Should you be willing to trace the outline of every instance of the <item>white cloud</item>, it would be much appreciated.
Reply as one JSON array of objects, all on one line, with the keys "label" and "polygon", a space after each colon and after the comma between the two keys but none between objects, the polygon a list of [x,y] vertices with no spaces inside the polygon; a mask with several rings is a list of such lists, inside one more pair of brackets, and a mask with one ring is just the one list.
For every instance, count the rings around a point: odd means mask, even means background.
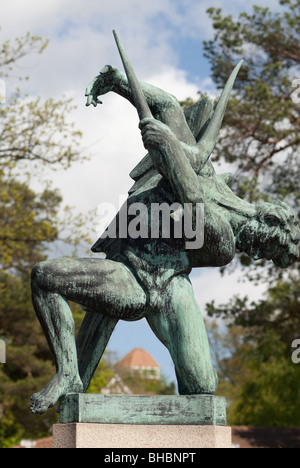
[{"label": "white cloud", "polygon": [[[182,36],[198,38],[199,40],[208,39],[213,37],[213,29],[212,24],[207,15],[207,9],[213,7],[222,9],[225,16],[230,14],[234,17],[238,17],[239,13],[245,11],[250,12],[253,10],[252,6],[257,2],[245,2],[245,0],[232,0],[229,2],[225,0],[203,0],[199,1],[195,0],[180,0],[173,3],[177,6],[176,14],[170,11],[170,20],[173,20],[174,25]],[[261,0],[258,6],[265,7],[270,7],[271,10],[276,11],[280,8],[279,1],[277,0]]]},{"label": "white cloud", "polygon": [[68,204],[74,205],[81,211],[97,207],[99,203],[106,202],[115,204],[120,194],[127,194],[132,182],[128,174],[146,153],[142,145],[138,125],[138,117],[134,108],[126,101],[116,95],[108,95],[103,98],[103,105],[96,108],[90,107],[86,108],[83,101],[78,108],[76,121],[84,131],[83,145],[87,147],[86,152],[92,154],[91,159],[82,163],[75,163],[70,171],[55,174],[55,184],[60,187]]},{"label": "white cloud", "polygon": [[216,306],[226,304],[233,296],[238,295],[242,297],[248,296],[250,300],[259,300],[265,294],[266,286],[263,282],[261,285],[257,286],[245,278],[243,278],[243,274],[239,268],[232,273],[227,273],[222,277],[218,268],[206,268],[204,269],[198,269],[194,270],[191,276],[191,280],[193,285],[195,297],[203,314],[205,310],[205,305],[213,300],[215,301]]}]

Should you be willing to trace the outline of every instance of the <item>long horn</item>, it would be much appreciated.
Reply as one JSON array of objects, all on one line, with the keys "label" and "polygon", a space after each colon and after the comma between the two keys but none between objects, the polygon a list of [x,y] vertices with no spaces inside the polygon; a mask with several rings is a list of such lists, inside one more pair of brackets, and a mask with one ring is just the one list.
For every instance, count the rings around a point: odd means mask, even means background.
[{"label": "long horn", "polygon": [[140,120],[149,117],[153,117],[142,90],[139,82],[131,65],[126,52],[115,30],[113,30],[114,37],[121,57],[130,88],[132,92],[134,104],[137,110]]},{"label": "long horn", "polygon": [[199,173],[208,160],[216,144],[219,132],[221,127],[231,91],[235,82],[238,73],[244,61],[245,60],[241,60],[236,66],[232,72],[228,80],[217,105],[214,113],[207,128],[204,133],[197,145],[200,150],[201,158],[197,171]]}]

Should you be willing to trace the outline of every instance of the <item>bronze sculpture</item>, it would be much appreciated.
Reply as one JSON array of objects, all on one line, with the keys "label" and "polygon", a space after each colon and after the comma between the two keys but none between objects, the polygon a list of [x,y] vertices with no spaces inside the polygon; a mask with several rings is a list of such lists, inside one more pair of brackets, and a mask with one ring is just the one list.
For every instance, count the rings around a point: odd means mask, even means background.
[{"label": "bronze sculpture", "polygon": [[[65,258],[47,261],[36,265],[32,273],[32,290],[33,304],[56,361],[57,373],[46,387],[32,397],[31,408],[34,413],[42,413],[68,393],[79,393],[86,390],[118,320],[134,321],[145,317],[155,334],[168,349],[175,365],[180,395],[214,394],[217,387],[217,377],[212,366],[208,341],[201,313],[193,295],[189,274],[193,267],[223,266],[231,262],[237,249],[257,258],[265,258],[285,269],[298,258],[300,233],[297,217],[289,206],[281,202],[253,205],[237,197],[229,187],[230,174],[217,175],[209,159],[216,142],[232,87],[242,63],[238,64],[231,75],[215,110],[210,99],[206,98],[195,104],[184,113],[175,97],[157,88],[137,81],[124,51],[115,34],[127,75],[110,66],[106,66],[87,88],[87,105],[100,103],[97,97],[112,90],[130,101],[138,110],[143,143],[149,153],[131,173],[134,184],[128,195],[127,207],[145,206],[148,214],[153,203],[177,208],[169,211],[170,221],[173,225],[169,236],[164,236],[162,223],[158,226],[159,236],[130,236],[130,229],[122,236],[119,227],[129,226],[134,212],[126,211],[125,219],[121,210],[113,224],[115,230],[108,229],[92,248],[94,252],[106,252],[106,259],[77,259]],[[188,214],[179,208],[187,207],[194,227],[197,205],[202,205],[204,212],[204,237],[200,248],[187,248],[186,236],[175,236],[176,215],[180,220]],[[73,318],[67,300],[81,304],[87,311],[75,345]],[[144,223],[149,227],[152,220],[150,215]]]}]

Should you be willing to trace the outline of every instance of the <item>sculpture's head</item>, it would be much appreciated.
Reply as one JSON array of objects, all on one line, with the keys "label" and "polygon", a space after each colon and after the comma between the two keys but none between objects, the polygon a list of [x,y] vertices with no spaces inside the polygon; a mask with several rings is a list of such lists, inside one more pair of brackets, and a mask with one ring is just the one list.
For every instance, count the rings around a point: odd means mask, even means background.
[{"label": "sculpture's head", "polygon": [[275,265],[282,268],[286,268],[293,264],[300,256],[299,244],[300,240],[300,232],[299,221],[293,210],[286,204],[282,202],[270,203],[263,202],[256,205],[256,214],[242,227],[237,236],[237,248],[254,258],[255,260],[265,258],[273,261]]}]

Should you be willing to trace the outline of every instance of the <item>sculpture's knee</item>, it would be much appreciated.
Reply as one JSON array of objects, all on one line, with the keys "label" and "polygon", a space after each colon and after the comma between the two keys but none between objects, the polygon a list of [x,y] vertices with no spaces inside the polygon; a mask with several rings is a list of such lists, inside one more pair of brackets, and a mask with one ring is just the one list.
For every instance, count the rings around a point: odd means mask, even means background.
[{"label": "sculpture's knee", "polygon": [[31,286],[33,291],[37,290],[44,289],[45,285],[45,268],[46,262],[38,262],[33,268],[31,274]]}]

